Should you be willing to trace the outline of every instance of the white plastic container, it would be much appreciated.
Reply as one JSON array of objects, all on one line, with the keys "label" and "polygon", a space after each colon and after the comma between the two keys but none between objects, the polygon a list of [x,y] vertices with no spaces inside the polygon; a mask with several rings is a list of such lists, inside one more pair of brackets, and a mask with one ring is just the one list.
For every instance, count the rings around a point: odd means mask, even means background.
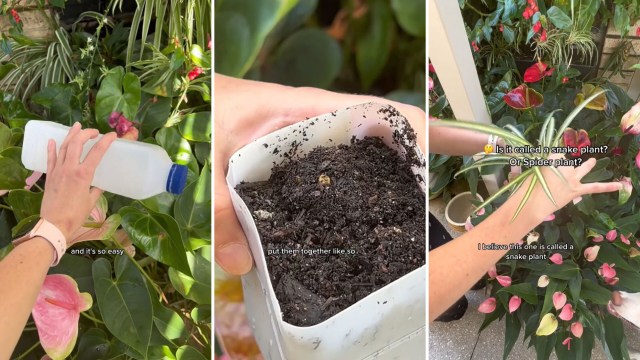
[{"label": "white plastic container", "polygon": [[[116,139],[108,149],[96,170],[92,185],[109,192],[134,199],[144,199],[166,191],[175,194],[181,194],[185,186],[187,173],[186,166],[174,164],[164,149],[156,145],[123,139]],[[53,122],[47,121],[31,120],[26,124],[22,151],[22,163],[27,169],[46,173],[47,167],[47,146],[49,139],[54,139],[58,152],[69,131],[69,127]],[[81,157],[82,162],[91,148],[102,136],[85,143]]]},{"label": "white plastic container", "polygon": [[[282,129],[254,141],[235,153],[230,160],[227,182],[236,212],[248,240],[256,266],[242,278],[244,294],[248,317],[261,350],[266,360],[353,360],[370,359],[387,360],[396,359],[417,360],[426,359],[426,265],[419,268],[367,296],[343,311],[317,325],[306,327],[294,326],[283,321],[282,313],[271,282],[260,238],[254,221],[249,210],[234,189],[242,181],[250,182],[268,180],[274,164],[283,161],[283,154],[295,147],[298,155],[302,156],[317,146],[330,146],[349,143],[352,137],[380,136],[387,145],[403,154],[405,148],[392,143],[394,131],[404,128],[404,118],[399,115],[388,115],[389,106],[369,103],[355,106],[301,122]],[[413,145],[422,165],[413,167],[413,172],[423,179],[417,183],[426,192],[426,164],[419,148]],[[383,119],[378,111],[385,111],[389,121]],[[407,138],[398,139],[407,146],[410,142]]]}]

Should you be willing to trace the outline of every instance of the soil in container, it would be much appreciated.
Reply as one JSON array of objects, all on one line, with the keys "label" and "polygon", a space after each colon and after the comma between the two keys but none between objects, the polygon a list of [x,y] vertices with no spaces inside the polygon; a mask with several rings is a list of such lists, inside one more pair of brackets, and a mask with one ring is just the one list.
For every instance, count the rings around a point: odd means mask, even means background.
[{"label": "soil in container", "polygon": [[403,159],[378,138],[366,138],[360,141],[353,138],[350,145],[316,148],[302,158],[292,157],[274,168],[269,181],[239,184],[236,189],[253,214],[262,243],[271,280],[283,313],[283,320],[295,326],[311,326],[328,319],[366,296],[425,264],[425,226],[426,222],[425,195],[417,184],[416,177],[411,171],[412,158]]}]

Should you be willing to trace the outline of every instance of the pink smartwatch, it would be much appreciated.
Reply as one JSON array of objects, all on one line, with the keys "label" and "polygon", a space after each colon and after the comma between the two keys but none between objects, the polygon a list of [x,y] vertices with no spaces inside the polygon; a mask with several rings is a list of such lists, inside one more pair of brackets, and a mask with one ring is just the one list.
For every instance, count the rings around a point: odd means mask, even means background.
[{"label": "pink smartwatch", "polygon": [[46,220],[41,218],[30,232],[21,237],[14,240],[13,243],[16,246],[35,237],[41,237],[48,241],[54,248],[54,257],[51,266],[52,267],[57,265],[64,254],[66,250],[66,240],[63,234],[57,227]]}]

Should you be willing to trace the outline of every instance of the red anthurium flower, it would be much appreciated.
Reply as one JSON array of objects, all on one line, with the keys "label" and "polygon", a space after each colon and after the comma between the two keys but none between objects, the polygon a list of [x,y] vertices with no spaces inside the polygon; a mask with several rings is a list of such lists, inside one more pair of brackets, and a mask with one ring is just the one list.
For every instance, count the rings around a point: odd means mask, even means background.
[{"label": "red anthurium flower", "polygon": [[493,297],[491,297],[487,299],[482,303],[481,303],[478,309],[479,312],[487,314],[492,313],[496,308],[496,299]]},{"label": "red anthurium flower", "polygon": [[537,62],[525,70],[524,77],[524,81],[528,83],[532,83],[541,80],[544,76],[549,76],[553,73],[554,69],[552,68],[547,71],[548,65],[542,62]]},{"label": "red anthurium flower", "polygon": [[79,293],[77,284],[74,279],[66,275],[54,274],[46,277],[35,304],[32,313],[36,326],[41,344],[46,353],[54,360],[65,359],[72,351],[76,343],[78,332],[78,324],[80,313],[91,309],[93,301],[89,293]]},{"label": "red anthurium flower", "polygon": [[432,63],[429,63],[429,73],[435,73],[435,69]]},{"label": "red anthurium flower", "polygon": [[609,265],[608,263],[605,263],[599,268],[598,273],[601,277],[602,276],[606,284],[611,285],[616,285],[619,280],[618,276],[617,278],[616,276],[616,271],[612,268],[616,265],[614,264]]},{"label": "red anthurium flower", "polygon": [[571,154],[572,156],[576,157],[580,156],[580,152],[582,148],[590,146],[591,144],[588,133],[583,129],[577,131],[568,127],[563,134],[563,138],[565,146],[576,147],[577,151]]},{"label": "red anthurium flower", "polygon": [[566,76],[562,78],[562,83],[565,84],[569,82],[569,77]]},{"label": "red anthurium flower", "polygon": [[522,300],[520,297],[514,295],[514,296],[511,297],[509,303],[509,313],[513,313],[515,311],[520,307]]},{"label": "red anthurium flower", "polygon": [[20,17],[18,13],[15,9],[11,9],[11,14],[14,19],[14,20],[16,23],[20,23],[21,21]]},{"label": "red anthurium flower", "polygon": [[543,28],[542,33],[539,40],[541,42],[545,42],[547,39],[547,33],[545,29],[544,30]]},{"label": "red anthurium flower", "polygon": [[615,156],[622,156],[623,152],[621,147],[617,146],[612,149],[612,155]]},{"label": "red anthurium flower", "polygon": [[204,71],[203,69],[199,67],[194,67],[188,74],[188,76],[189,80],[193,81],[194,80],[199,76],[204,73]]},{"label": "red anthurium flower", "polygon": [[542,26],[540,22],[541,21],[539,21],[535,23],[533,27],[533,31],[536,33],[539,33],[542,28]]},{"label": "red anthurium flower", "polygon": [[532,107],[537,107],[543,105],[543,97],[541,94],[530,88],[526,84],[522,84],[508,93],[503,96],[503,99],[507,105],[515,109],[520,110],[524,110],[529,109]]},{"label": "red anthurium flower", "polygon": [[472,41],[471,44],[474,51],[474,52],[478,52],[480,49],[475,41]]}]

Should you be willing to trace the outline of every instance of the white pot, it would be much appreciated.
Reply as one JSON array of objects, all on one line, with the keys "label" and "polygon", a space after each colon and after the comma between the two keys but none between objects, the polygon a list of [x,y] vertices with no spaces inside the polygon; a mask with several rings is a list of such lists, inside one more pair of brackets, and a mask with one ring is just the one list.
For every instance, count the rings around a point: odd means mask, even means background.
[{"label": "white pot", "polygon": [[[470,191],[464,192],[457,195],[451,199],[445,208],[445,217],[450,226],[454,229],[460,232],[466,231],[465,226],[468,217],[472,215],[475,210],[474,199],[471,192]],[[476,200],[483,201],[483,198],[478,194],[476,194]]]},{"label": "white pot", "polygon": [[[256,140],[235,153],[230,160],[227,181],[236,212],[247,238],[256,266],[242,278],[245,301],[249,320],[263,355],[269,360],[314,360],[405,359],[418,360],[426,358],[426,265],[421,267],[367,296],[348,308],[319,324],[307,327],[294,326],[283,321],[280,307],[271,283],[261,242],[255,223],[249,210],[234,189],[241,181],[250,182],[268,180],[273,164],[281,162],[283,153],[291,149],[292,141],[299,144],[297,155],[303,155],[318,146],[330,146],[350,143],[351,137],[380,136],[387,145],[403,153],[405,149],[392,143],[393,130],[404,127],[404,118],[400,116],[389,116],[389,123],[377,111],[393,109],[389,106],[369,103],[334,112],[287,127]],[[423,166],[415,166],[413,171],[424,179],[419,182],[422,192],[426,190],[426,163],[419,148],[414,146]],[[279,152],[274,154],[274,146],[279,147]],[[409,140],[400,139],[407,145]]]}]

